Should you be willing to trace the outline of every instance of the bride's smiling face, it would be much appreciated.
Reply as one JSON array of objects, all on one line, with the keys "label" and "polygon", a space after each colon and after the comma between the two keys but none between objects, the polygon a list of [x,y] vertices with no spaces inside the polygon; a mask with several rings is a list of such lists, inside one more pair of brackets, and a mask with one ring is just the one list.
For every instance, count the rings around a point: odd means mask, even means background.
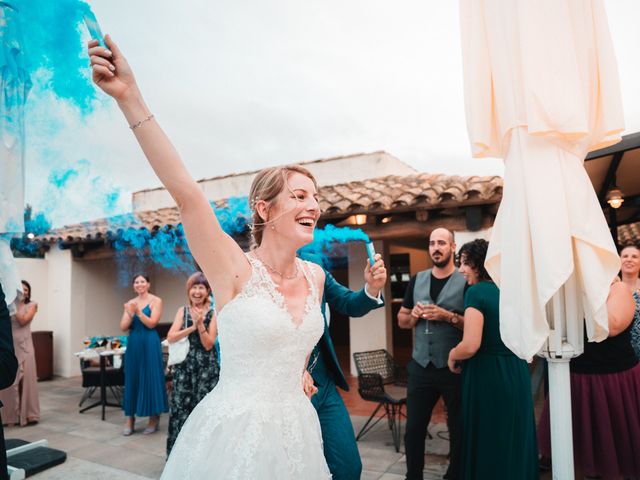
[{"label": "bride's smiling face", "polygon": [[262,217],[267,219],[268,223],[265,227],[264,234],[265,238],[272,235],[284,236],[298,248],[309,243],[313,240],[314,229],[320,216],[320,210],[317,190],[312,179],[298,172],[291,172],[288,177],[284,188],[272,202],[263,202],[262,208],[266,215],[261,214]]}]

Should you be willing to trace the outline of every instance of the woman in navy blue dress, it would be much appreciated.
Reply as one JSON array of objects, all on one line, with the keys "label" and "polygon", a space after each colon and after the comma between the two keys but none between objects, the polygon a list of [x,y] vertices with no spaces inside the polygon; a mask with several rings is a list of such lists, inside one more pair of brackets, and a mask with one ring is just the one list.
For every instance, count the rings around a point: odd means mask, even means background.
[{"label": "woman in navy blue dress", "polygon": [[119,325],[123,331],[129,331],[125,360],[125,386],[123,408],[127,418],[123,432],[126,437],[134,432],[135,416],[149,417],[149,423],[142,433],[147,434],[157,432],[160,414],[168,411],[168,407],[162,353],[159,337],[154,328],[158,324],[162,311],[162,300],[158,297],[149,293],[150,283],[148,276],[140,274],[133,278],[133,288],[138,296],[124,304],[124,311]]}]

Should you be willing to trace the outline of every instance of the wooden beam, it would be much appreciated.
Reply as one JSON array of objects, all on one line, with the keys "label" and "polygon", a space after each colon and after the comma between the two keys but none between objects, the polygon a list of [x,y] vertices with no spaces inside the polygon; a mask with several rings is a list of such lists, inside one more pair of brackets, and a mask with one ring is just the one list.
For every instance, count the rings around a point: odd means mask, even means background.
[{"label": "wooden beam", "polygon": [[640,148],[640,132],[636,132],[628,135],[622,136],[622,141],[618,143],[608,147],[590,152],[586,157],[585,161],[592,160],[610,155],[613,155],[618,152],[623,152]]},{"label": "wooden beam", "polygon": [[112,259],[115,255],[116,251],[109,246],[105,245],[104,247],[86,252],[80,257],[75,257],[74,260],[79,261],[92,261],[99,260]]},{"label": "wooden beam", "polygon": [[400,207],[372,209],[366,209],[354,210],[348,214],[341,211],[329,213],[325,212],[321,215],[320,222],[332,223],[336,223],[347,218],[351,215],[360,214],[389,216],[396,214],[409,213],[413,214],[418,208],[424,208],[430,211],[451,208],[456,208],[463,209],[468,207],[478,205],[483,206],[498,205],[502,198],[502,194],[498,193],[489,198],[475,198],[467,200],[461,203],[456,200],[448,200],[440,202],[436,204],[418,205],[408,205]]},{"label": "wooden beam", "polygon": [[640,208],[639,208],[635,210],[635,212],[628,216],[623,219],[624,220],[617,219],[617,225],[620,226],[631,224],[635,223],[640,221]]},{"label": "wooden beam", "polygon": [[[467,231],[466,217],[460,216],[458,217],[439,217],[430,219],[424,222],[413,221],[393,222],[379,225],[374,229],[369,229],[365,225],[363,229],[369,236],[373,240],[383,240],[406,239],[410,238],[417,239],[427,239],[433,230],[441,227],[453,231]],[[490,215],[484,215],[480,223],[480,229],[489,228],[493,223],[494,217]]]},{"label": "wooden beam", "polygon": [[617,250],[619,247],[619,241],[617,228],[618,226],[616,209],[610,207],[609,212],[610,215],[609,220],[610,231],[616,248]]},{"label": "wooden beam", "polygon": [[482,207],[478,206],[473,206],[465,209],[465,217],[467,230],[472,231],[477,231],[481,229],[482,222],[483,216]]},{"label": "wooden beam", "polygon": [[415,211],[416,220],[420,222],[426,222],[429,218],[429,210],[422,208],[420,208]]},{"label": "wooden beam", "polygon": [[599,201],[602,206],[606,200],[606,195],[610,187],[612,187],[615,183],[616,173],[623,157],[624,151],[614,153],[611,163],[610,163],[598,196]]},{"label": "wooden beam", "polygon": [[418,239],[413,238],[404,239],[398,238],[390,242],[386,242],[386,244],[391,244],[394,246],[416,249],[421,250],[425,250],[425,253],[428,249],[428,240],[424,238]]}]

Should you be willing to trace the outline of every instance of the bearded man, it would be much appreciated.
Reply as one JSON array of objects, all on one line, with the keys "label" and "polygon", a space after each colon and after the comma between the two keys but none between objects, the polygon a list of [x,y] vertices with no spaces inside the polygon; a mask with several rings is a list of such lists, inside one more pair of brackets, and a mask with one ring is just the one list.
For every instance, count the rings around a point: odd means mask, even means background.
[{"label": "bearded man", "polygon": [[420,272],[411,278],[398,317],[399,328],[414,329],[414,337],[412,359],[408,365],[407,420],[405,439],[407,469],[406,480],[423,480],[425,444],[427,429],[434,407],[439,398],[443,396],[448,416],[447,420],[450,436],[450,461],[448,470],[444,478],[452,480],[458,480],[460,469],[461,431],[461,376],[451,372],[447,365],[449,351],[461,341],[464,306],[464,291],[466,282],[461,274],[456,270],[454,262],[455,246],[453,234],[444,228],[438,228],[431,233],[429,243],[429,254],[433,263],[433,268]]}]

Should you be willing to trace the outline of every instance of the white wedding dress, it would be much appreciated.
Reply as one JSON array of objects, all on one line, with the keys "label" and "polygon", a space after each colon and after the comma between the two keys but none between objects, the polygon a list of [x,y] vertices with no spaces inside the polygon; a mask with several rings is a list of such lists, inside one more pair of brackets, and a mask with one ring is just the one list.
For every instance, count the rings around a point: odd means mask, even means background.
[{"label": "white wedding dress", "polygon": [[248,258],[252,266],[251,278],[236,297],[223,307],[217,318],[221,356],[221,370],[218,385],[197,406],[186,421],[176,441],[161,478],[165,480],[190,479],[249,480],[323,480],[331,478],[323,453],[320,424],[315,410],[303,391],[301,381],[306,358],[323,333],[324,327],[312,265],[297,259],[298,267],[310,287],[301,324],[297,327],[286,307],[284,296],[279,292],[263,264],[249,253]]}]

